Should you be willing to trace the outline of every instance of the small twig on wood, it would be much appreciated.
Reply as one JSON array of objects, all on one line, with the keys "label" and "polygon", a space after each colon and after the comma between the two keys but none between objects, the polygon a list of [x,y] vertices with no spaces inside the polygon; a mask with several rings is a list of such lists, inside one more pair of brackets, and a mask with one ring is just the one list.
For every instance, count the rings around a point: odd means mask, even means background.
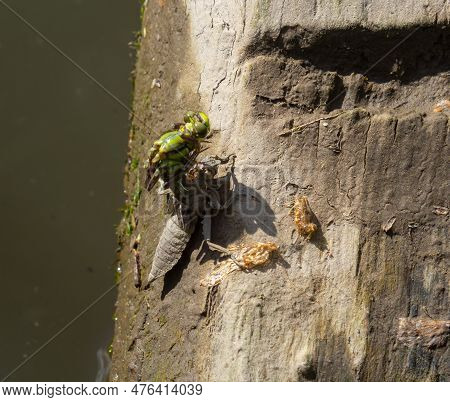
[{"label": "small twig on wood", "polygon": [[426,306],[423,306],[423,308],[425,312],[425,313],[430,319],[434,320],[435,318],[430,315],[428,311]]},{"label": "small twig on wood", "polygon": [[289,134],[293,134],[311,125],[319,122],[323,120],[328,120],[333,119],[343,114],[349,112],[347,111],[343,111],[331,116],[324,116],[296,127],[293,128],[287,131],[280,134],[278,135],[281,136],[287,135]]},{"label": "small twig on wood", "polygon": [[392,108],[395,109],[396,109],[408,103],[407,101],[404,101],[397,104],[397,105]]},{"label": "small twig on wood", "polygon": [[140,255],[138,249],[140,241],[140,234],[139,234],[132,244],[132,252],[134,259],[133,275],[134,277],[134,284],[136,288],[140,289],[142,285],[141,276],[141,268]]}]

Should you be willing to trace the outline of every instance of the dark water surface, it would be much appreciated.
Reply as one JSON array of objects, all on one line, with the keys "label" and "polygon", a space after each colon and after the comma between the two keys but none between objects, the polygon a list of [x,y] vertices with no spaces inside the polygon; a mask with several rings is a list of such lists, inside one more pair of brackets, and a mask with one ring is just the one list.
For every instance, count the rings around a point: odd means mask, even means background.
[{"label": "dark water surface", "polygon": [[[1,255],[0,310],[0,378],[4,378],[19,364],[113,284],[116,241],[114,227],[120,220],[119,209],[123,202],[122,179],[128,132],[128,113],[116,103],[0,4],[0,234]],[[132,53],[128,45],[139,25],[139,0],[4,0],[128,105],[131,93],[130,74],[133,67]],[[96,353],[111,342],[113,328],[112,315],[116,293],[112,292],[8,379],[20,381],[94,380],[98,369]]]}]

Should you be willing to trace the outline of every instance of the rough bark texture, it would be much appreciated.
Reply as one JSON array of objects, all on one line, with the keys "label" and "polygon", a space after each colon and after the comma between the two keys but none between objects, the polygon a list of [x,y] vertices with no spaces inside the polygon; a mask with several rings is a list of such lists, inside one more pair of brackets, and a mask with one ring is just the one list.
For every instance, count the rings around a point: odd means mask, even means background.
[{"label": "rough bark texture", "polygon": [[[449,5],[447,1],[331,0],[172,0],[149,0],[143,20],[143,32],[136,70],[134,110],[139,119],[134,118],[130,141],[130,158],[142,161],[158,133],[180,119],[186,109],[201,109],[210,115],[214,136],[209,153],[236,153],[238,192],[232,215],[214,218],[213,241],[224,246],[241,242],[274,241],[280,246],[280,257],[263,269],[234,273],[212,289],[199,285],[213,268],[213,259],[201,264],[194,259],[201,241],[200,231],[196,231],[178,266],[163,279],[157,280],[149,290],[136,290],[130,274],[120,284],[111,380],[258,380],[262,381],[355,380],[448,380],[450,363],[447,341],[449,328],[447,214],[434,206],[448,207],[448,115],[432,111],[434,104],[449,97]],[[135,234],[141,234],[140,252],[144,279],[148,273],[165,218],[158,207],[157,194],[143,192],[137,209]],[[295,194],[307,196],[320,230],[310,241],[295,242],[295,228],[287,206]],[[119,257],[126,276],[134,266],[128,238],[121,236],[123,247]],[[129,195],[144,178],[129,167],[125,185]],[[333,116],[343,111],[338,117],[312,124],[291,135],[287,130],[323,116]]]}]

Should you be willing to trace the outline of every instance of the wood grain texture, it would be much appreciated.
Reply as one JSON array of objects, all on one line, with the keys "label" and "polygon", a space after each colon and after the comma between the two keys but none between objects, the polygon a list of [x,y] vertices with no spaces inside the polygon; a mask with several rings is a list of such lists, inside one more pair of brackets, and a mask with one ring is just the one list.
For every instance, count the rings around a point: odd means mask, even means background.
[{"label": "wood grain texture", "polygon": [[[448,216],[434,213],[437,205],[448,209],[448,115],[433,112],[434,104],[448,96],[449,68],[447,14],[444,2],[428,1],[430,12],[424,11],[422,2],[407,2],[395,12],[386,14],[392,2],[378,1],[203,1],[148,3],[144,21],[148,33],[142,43],[137,69],[135,107],[158,131],[188,109],[203,109],[211,118],[213,135],[210,153],[236,154],[237,197],[230,211],[213,219],[213,242],[224,245],[257,241],[278,243],[281,257],[262,269],[230,275],[216,287],[208,289],[199,284],[214,266],[212,253],[202,265],[194,259],[201,238],[194,232],[190,246],[175,273],[155,282],[149,292],[138,292],[126,282],[120,286],[111,380],[314,381],[449,381],[449,352],[445,334],[433,349],[422,343],[406,343],[398,333],[400,320],[449,320],[448,279]],[[318,225],[314,238],[298,240],[288,205],[296,195],[307,196]],[[138,229],[148,252],[142,263],[149,266],[162,225],[148,216],[157,202],[149,193],[140,204]],[[146,154],[146,129],[137,127],[130,152],[137,156]],[[319,121],[292,135],[278,135],[294,127],[343,111],[337,118]],[[419,25],[408,46],[399,46],[381,59]],[[161,77],[161,88],[149,89],[152,77]],[[124,248],[121,257],[126,266],[130,252]],[[146,97],[150,97],[151,113],[144,106]],[[387,232],[382,228],[396,217]]]}]

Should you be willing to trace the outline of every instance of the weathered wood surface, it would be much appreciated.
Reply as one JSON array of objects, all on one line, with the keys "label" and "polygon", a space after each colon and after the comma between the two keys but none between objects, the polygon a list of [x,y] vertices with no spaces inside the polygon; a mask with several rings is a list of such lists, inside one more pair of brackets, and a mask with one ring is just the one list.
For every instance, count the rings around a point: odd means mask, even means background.
[{"label": "weathered wood surface", "polygon": [[[134,119],[130,140],[130,158],[143,159],[157,133],[179,120],[186,109],[202,109],[210,115],[214,135],[211,153],[235,153],[239,196],[230,215],[215,218],[213,228],[214,242],[224,245],[253,241],[274,241],[280,246],[280,258],[264,269],[232,274],[210,291],[199,284],[213,268],[213,258],[200,265],[194,258],[201,241],[198,231],[177,267],[145,292],[136,290],[130,275],[120,285],[111,380],[379,380],[448,380],[450,362],[447,342],[449,321],[448,274],[448,115],[432,111],[434,104],[449,97],[448,1],[409,1],[396,4],[390,1],[293,1],[177,1],[149,0],[143,20],[143,32],[136,70],[134,110],[140,119]],[[145,278],[164,222],[156,194],[143,193],[138,207],[136,232],[141,234],[140,252]],[[295,243],[295,228],[287,206],[295,194],[307,196],[320,228],[312,240]],[[294,134],[280,135],[296,126],[343,111],[338,117],[313,124]],[[132,255],[125,239],[120,258],[126,274],[132,269]],[[136,173],[130,170],[125,185],[130,194],[135,187]]]}]

